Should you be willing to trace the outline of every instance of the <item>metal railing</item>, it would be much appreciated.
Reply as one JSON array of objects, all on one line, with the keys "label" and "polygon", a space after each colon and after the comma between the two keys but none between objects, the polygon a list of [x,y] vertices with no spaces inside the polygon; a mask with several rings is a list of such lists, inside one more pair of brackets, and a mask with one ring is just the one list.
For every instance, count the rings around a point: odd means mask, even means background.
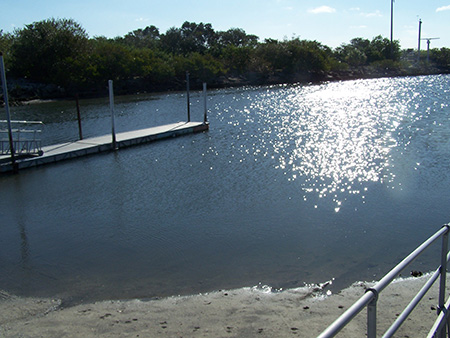
[{"label": "metal railing", "polygon": [[434,272],[422,288],[411,301],[386,332],[384,333],[383,338],[392,337],[437,279],[440,277],[439,291],[438,316],[427,337],[430,338],[437,337],[441,338],[446,336],[446,329],[449,324],[449,318],[450,299],[445,303],[446,278],[447,264],[450,259],[450,255],[448,252],[448,238],[450,225],[446,224],[438,231],[416,249],[388,273],[378,282],[371,288],[367,289],[365,294],[357,301],[324,331],[317,338],[333,337],[337,334],[359,313],[367,306],[367,338],[376,338],[377,319],[376,317],[378,296],[399,274],[406,267],[429,247],[433,243],[437,240],[442,237],[441,264]]},{"label": "metal railing", "polygon": [[[42,131],[39,127],[44,124],[40,121],[11,121],[11,125],[16,127],[11,129],[14,153],[16,155],[42,155],[42,152],[40,135]],[[3,120],[0,120],[0,155],[11,155],[11,149],[7,126],[7,121]]]}]

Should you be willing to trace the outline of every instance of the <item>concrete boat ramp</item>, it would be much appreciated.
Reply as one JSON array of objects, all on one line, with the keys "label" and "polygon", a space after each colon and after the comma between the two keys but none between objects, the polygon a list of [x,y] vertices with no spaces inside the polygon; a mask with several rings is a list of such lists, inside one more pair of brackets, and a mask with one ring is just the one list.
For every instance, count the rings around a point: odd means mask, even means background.
[{"label": "concrete boat ramp", "polygon": [[[114,150],[112,135],[106,135],[66,143],[53,145],[42,147],[43,155],[16,159],[16,165],[18,170],[56,162],[102,152]],[[155,141],[176,136],[201,132],[209,130],[209,123],[201,122],[179,122],[160,126],[126,132],[118,133],[115,135],[116,143],[116,149],[118,149]],[[3,155],[0,158],[0,173],[13,172],[13,167],[11,163],[11,157]]]}]

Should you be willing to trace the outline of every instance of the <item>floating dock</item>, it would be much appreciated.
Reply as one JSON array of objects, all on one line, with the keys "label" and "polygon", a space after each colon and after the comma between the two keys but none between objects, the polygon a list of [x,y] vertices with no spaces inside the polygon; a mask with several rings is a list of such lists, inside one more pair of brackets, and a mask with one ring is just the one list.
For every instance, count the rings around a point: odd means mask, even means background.
[{"label": "floating dock", "polygon": [[[201,132],[209,130],[209,123],[205,122],[179,122],[160,126],[126,132],[116,133],[115,138],[116,149],[113,148],[112,135],[108,135],[84,139],[78,141],[59,144],[42,147],[43,155],[16,159],[16,170],[23,169],[85,156],[92,154],[115,150],[136,145],[147,143],[167,138],[188,134]],[[11,162],[11,157],[9,156],[0,156],[0,173],[10,172],[14,171]]]}]

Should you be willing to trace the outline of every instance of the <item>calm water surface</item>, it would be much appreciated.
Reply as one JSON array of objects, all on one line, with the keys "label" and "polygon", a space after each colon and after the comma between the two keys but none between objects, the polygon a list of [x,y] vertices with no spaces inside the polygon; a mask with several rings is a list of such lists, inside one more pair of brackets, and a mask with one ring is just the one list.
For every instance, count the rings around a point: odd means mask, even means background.
[{"label": "calm water surface", "polygon": [[[210,131],[109,153],[23,171],[17,176],[0,176],[0,288],[19,295],[56,296],[78,301],[114,298],[151,297],[192,293],[265,284],[280,289],[334,279],[337,289],[358,280],[376,280],[442,225],[449,221],[450,187],[450,76],[423,77],[351,81],[309,86],[282,86],[233,89],[212,91],[208,99]],[[116,97],[116,130],[120,132],[185,120],[186,98],[182,93]],[[53,102],[13,108],[13,119],[44,120],[43,143],[50,144],[76,140],[78,135],[74,102]],[[81,101],[84,137],[107,134],[111,130],[108,103],[106,99]],[[192,120],[202,120],[202,98],[193,94]],[[429,254],[412,268],[427,270],[438,260]]]}]

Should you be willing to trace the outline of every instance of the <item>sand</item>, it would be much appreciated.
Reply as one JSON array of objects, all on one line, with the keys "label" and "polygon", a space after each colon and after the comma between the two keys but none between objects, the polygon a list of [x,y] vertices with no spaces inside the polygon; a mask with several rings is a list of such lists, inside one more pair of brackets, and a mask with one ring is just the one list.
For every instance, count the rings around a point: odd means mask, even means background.
[{"label": "sand", "polygon": [[[215,292],[190,296],[180,296],[154,300],[114,300],[64,307],[61,300],[53,299],[21,298],[0,291],[0,337],[7,337],[315,337],[337,318],[374,283],[358,282],[335,294],[327,295],[327,285],[316,285],[273,293],[269,287],[257,287],[232,290],[222,290]],[[378,328],[380,332],[386,330],[405,306],[426,281],[426,276],[397,280],[382,292],[379,299],[378,316]],[[435,286],[427,294],[419,305],[395,337],[425,337],[436,318],[437,290]],[[343,337],[364,337],[366,328],[366,313],[364,309],[338,336]]]}]

